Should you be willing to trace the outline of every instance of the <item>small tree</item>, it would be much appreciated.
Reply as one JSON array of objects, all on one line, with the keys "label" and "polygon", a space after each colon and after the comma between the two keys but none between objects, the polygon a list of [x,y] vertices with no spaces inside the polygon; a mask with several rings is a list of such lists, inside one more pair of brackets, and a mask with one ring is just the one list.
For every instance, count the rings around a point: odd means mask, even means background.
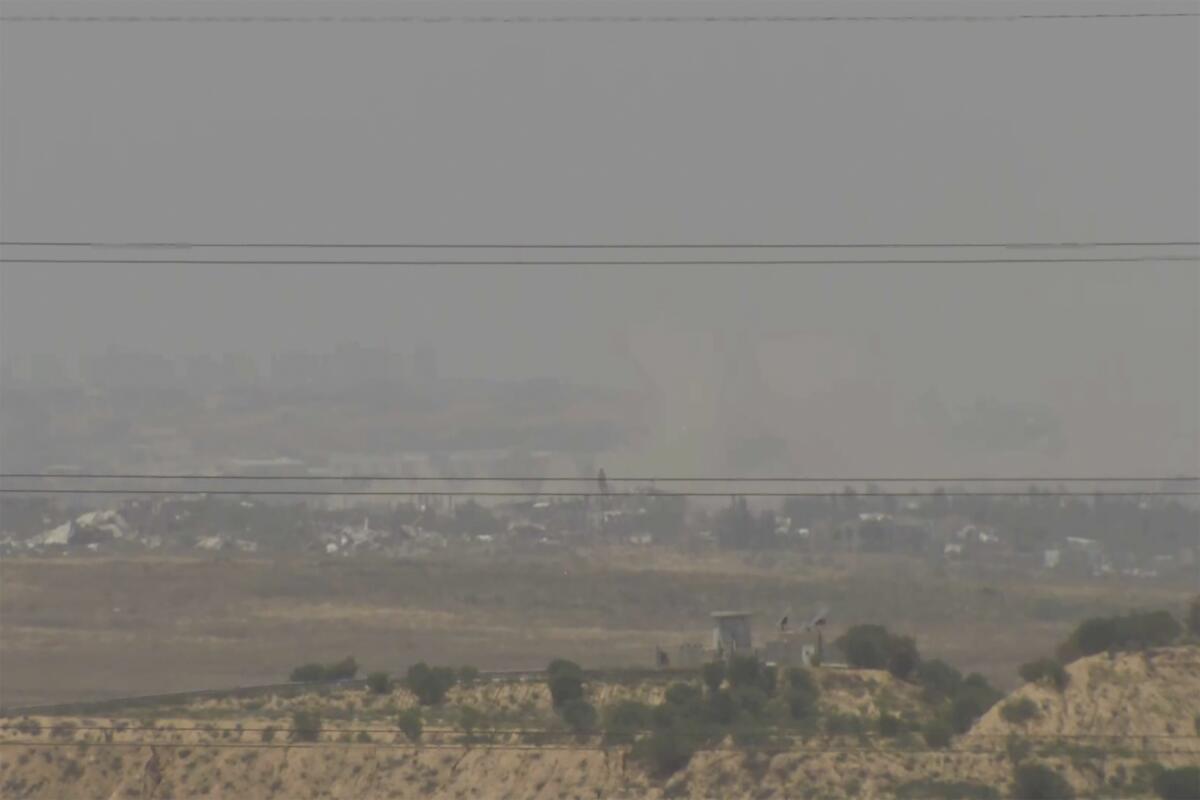
[{"label": "small tree", "polygon": [[293,715],[291,736],[294,741],[307,742],[313,742],[318,741],[322,727],[322,722],[320,716],[316,711],[306,710],[297,710]]},{"label": "small tree", "polygon": [[689,737],[683,736],[672,730],[656,730],[652,735],[635,743],[631,754],[634,759],[643,763],[652,774],[664,778],[686,767],[696,749],[696,745]]},{"label": "small tree", "polygon": [[961,673],[954,667],[939,659],[921,662],[917,669],[917,679],[924,689],[929,700],[937,701],[952,696],[957,692],[963,681]]},{"label": "small tree", "polygon": [[465,687],[473,685],[479,679],[479,670],[472,665],[463,666],[459,669],[458,678],[459,684]]},{"label": "small tree", "polygon": [[574,662],[562,659],[556,659],[549,664],[547,669],[548,681],[548,686],[551,693],[553,705],[557,710],[572,700],[582,699],[584,695],[583,676],[582,668]]},{"label": "small tree", "polygon": [[624,700],[605,708],[602,715],[606,738],[613,742],[626,742],[631,741],[636,733],[649,728],[652,723],[652,709],[645,704],[630,700]]},{"label": "small tree", "polygon": [[473,736],[474,731],[482,727],[486,719],[482,712],[470,705],[464,705],[459,708],[458,717],[458,723],[461,730],[469,737]]},{"label": "small tree", "polygon": [[702,678],[704,683],[708,688],[711,694],[719,691],[725,679],[726,673],[725,663],[722,661],[714,661],[703,664],[702,671]]},{"label": "small tree", "polygon": [[1162,770],[1154,779],[1153,788],[1156,794],[1163,800],[1195,800],[1200,797],[1200,767],[1193,766],[1173,769]]},{"label": "small tree", "polygon": [[560,710],[560,714],[571,730],[577,734],[590,733],[596,729],[598,715],[595,708],[583,698],[574,698],[563,705]]},{"label": "small tree", "polygon": [[385,695],[390,693],[392,689],[392,682],[387,672],[377,671],[368,675],[367,679],[367,685],[370,692],[377,695]]},{"label": "small tree", "polygon": [[290,675],[289,680],[293,682],[319,682],[325,680],[325,668],[321,665],[317,663],[308,663],[293,669]]},{"label": "small tree", "polygon": [[1023,725],[1036,718],[1041,714],[1036,703],[1029,698],[1024,697],[1006,702],[1000,709],[1001,716],[1007,721],[1014,724]]},{"label": "small tree", "polygon": [[424,661],[410,667],[407,673],[405,682],[408,689],[416,695],[420,704],[424,706],[438,705],[442,703],[449,689],[453,687],[456,679],[453,669],[445,667],[438,667],[430,668]]},{"label": "small tree", "polygon": [[1061,692],[1066,688],[1069,683],[1070,677],[1063,665],[1054,659],[1044,658],[1021,665],[1019,669],[1020,676],[1029,683],[1045,682]]},{"label": "small tree", "polygon": [[1011,795],[1022,800],[1073,800],[1075,795],[1072,787],[1060,774],[1049,768],[1039,764],[1021,764],[1015,767]]},{"label": "small tree", "polygon": [[325,679],[329,681],[350,680],[354,678],[359,670],[359,666],[356,661],[351,655],[344,659],[333,664],[329,665],[325,668],[326,674]]},{"label": "small tree", "polygon": [[692,684],[681,682],[675,682],[668,687],[664,695],[665,701],[669,704],[677,706],[688,706],[699,702],[702,698],[702,692],[700,688]]},{"label": "small tree", "polygon": [[1200,595],[1198,595],[1191,600],[1189,605],[1186,617],[1186,627],[1191,636],[1196,637],[1200,637]]},{"label": "small tree", "polygon": [[403,732],[410,742],[416,742],[420,739],[423,729],[422,717],[419,708],[411,707],[400,712],[397,721],[397,727]]},{"label": "small tree", "polygon": [[886,713],[881,713],[878,718],[877,723],[877,729],[880,736],[887,738],[893,738],[900,735],[904,730],[904,723],[900,718],[894,715]]},{"label": "small tree", "polygon": [[947,723],[941,720],[933,720],[926,724],[922,732],[923,736],[928,746],[935,749],[943,749],[949,746],[953,737],[953,731]]}]

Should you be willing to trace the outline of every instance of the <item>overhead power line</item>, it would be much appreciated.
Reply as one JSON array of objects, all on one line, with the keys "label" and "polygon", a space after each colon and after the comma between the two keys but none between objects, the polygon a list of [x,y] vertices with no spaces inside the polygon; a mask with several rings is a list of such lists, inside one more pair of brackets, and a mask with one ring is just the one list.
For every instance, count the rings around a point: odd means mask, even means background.
[{"label": "overhead power line", "polygon": [[475,25],[486,24],[528,25],[533,24],[602,24],[609,25],[642,24],[861,23],[1005,23],[1174,19],[1199,17],[1200,13],[1185,11],[1133,11],[1042,14],[969,15],[963,14],[913,15],[320,15],[11,15],[0,17],[0,21],[25,23],[156,24],[428,24],[436,25],[457,24]]},{"label": "overhead power line", "polygon": [[167,241],[39,240],[0,240],[0,246],[26,247],[133,249],[260,248],[312,248],[335,249],[370,248],[389,249],[568,249],[577,250],[600,249],[935,249],[952,248],[1083,249],[1122,247],[1200,247],[1200,240],[1090,240],[1026,241],[906,242],[626,242],[492,242],[363,242],[211,241],[177,242]]},{"label": "overhead power line", "polygon": [[615,493],[594,491],[421,490],[343,490],[321,489],[270,490],[264,489],[150,489],[133,487],[111,488],[90,488],[0,488],[0,494],[49,495],[179,495],[194,494],[248,496],[340,496],[389,497],[489,497],[534,498],[548,497],[581,498],[600,497],[611,498],[645,496],[698,498],[703,497],[778,497],[849,498],[885,497],[904,498],[929,497],[1011,497],[1048,498],[1075,497],[1167,497],[1200,496],[1199,490],[1093,491],[967,491],[957,490],[900,492],[862,491],[849,495],[843,492],[777,491],[700,491]]},{"label": "overhead power line", "polygon": [[1139,255],[1111,257],[973,258],[920,258],[912,259],[890,258],[868,259],[689,259],[655,260],[638,259],[570,260],[487,259],[457,260],[422,259],[418,260],[368,259],[111,259],[87,258],[0,258],[0,263],[78,265],[92,264],[103,265],[310,266],[619,266],[773,266],[796,265],[925,265],[1016,264],[1190,262],[1200,261],[1200,256],[1168,255]]},{"label": "overhead power line", "polygon": [[[603,479],[608,483],[840,483],[1069,483],[1164,482],[1200,482],[1200,476],[1185,475],[1165,476],[906,476],[871,477],[853,476],[607,476]],[[391,474],[335,475],[289,474],[260,475],[245,473],[214,474],[210,473],[94,473],[9,472],[0,474],[1,479],[67,480],[99,479],[223,481],[362,481],[385,482],[553,482],[590,483],[598,481],[598,476],[581,477],[559,476],[408,476]]]}]

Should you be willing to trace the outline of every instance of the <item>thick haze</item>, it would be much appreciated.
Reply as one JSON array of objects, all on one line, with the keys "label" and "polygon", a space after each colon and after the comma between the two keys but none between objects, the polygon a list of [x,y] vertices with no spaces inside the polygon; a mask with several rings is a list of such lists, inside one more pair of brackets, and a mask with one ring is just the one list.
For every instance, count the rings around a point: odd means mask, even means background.
[{"label": "thick haze", "polygon": [[[0,219],[5,240],[417,242],[870,242],[1197,240],[1200,236],[1200,32],[1195,19],[991,24],[468,25],[5,25],[0,36]],[[666,466],[695,474],[718,469],[687,442],[719,428],[787,438],[799,467],[1080,471],[1087,474],[1196,472],[1200,399],[1200,292],[1195,262],[1123,264],[668,268],[4,266],[0,288],[0,346],[5,356],[90,353],[114,347],[176,354],[324,350],[349,341],[410,351],[419,340],[435,344],[443,375],[493,377],[555,376],[586,384],[654,387],[661,405],[659,443]],[[1062,444],[998,454],[960,443],[939,418],[959,419],[978,403],[1046,410],[1061,426]],[[660,4],[635,6],[644,13],[944,13],[949,4]],[[354,3],[170,4],[172,10],[247,13],[376,13],[385,7]],[[4,13],[160,13],[163,4],[4,3]],[[1097,11],[1105,4],[955,4],[963,13]],[[436,13],[545,13],[550,4],[441,4]],[[980,253],[853,250],[832,257],[948,257]],[[581,13],[622,13],[632,4],[571,3]],[[187,258],[232,257],[243,251],[166,251]]]}]

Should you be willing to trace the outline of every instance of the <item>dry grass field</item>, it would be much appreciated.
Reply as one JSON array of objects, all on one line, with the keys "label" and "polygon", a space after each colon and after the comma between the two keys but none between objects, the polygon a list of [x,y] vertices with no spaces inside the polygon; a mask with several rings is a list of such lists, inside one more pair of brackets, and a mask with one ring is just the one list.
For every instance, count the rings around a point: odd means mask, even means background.
[{"label": "dry grass field", "polygon": [[924,656],[945,658],[965,671],[981,670],[1000,686],[1013,687],[1018,663],[1048,653],[1081,617],[1138,606],[1177,608],[1187,591],[1119,580],[1050,584],[1004,573],[950,572],[914,559],[859,556],[813,562],[798,556],[699,554],[652,548],[586,548],[527,554],[462,555],[415,560],[162,557],[5,559],[0,564],[0,702],[5,707],[282,681],[293,666],[310,661],[328,662],[352,654],[365,669],[398,672],[417,660],[492,669],[541,668],[551,657],[570,657],[587,666],[651,666],[655,646],[707,640],[709,611],[736,608],[758,612],[756,633],[765,639],[779,614],[789,610],[795,620],[823,601],[832,605],[831,640],[846,625],[874,621],[915,636]]}]

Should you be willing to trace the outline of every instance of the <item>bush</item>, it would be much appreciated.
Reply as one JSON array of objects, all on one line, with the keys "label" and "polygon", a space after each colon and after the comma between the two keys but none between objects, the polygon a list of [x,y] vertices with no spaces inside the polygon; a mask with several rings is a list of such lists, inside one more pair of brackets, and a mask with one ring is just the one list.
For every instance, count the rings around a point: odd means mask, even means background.
[{"label": "bush", "polygon": [[1198,595],[1191,600],[1186,617],[1186,626],[1189,633],[1194,637],[1200,637],[1200,595]]},{"label": "bush", "polygon": [[1022,679],[1030,683],[1044,682],[1062,692],[1069,683],[1069,675],[1061,663],[1053,659],[1044,658],[1021,665],[1019,672]]},{"label": "bush", "polygon": [[576,663],[562,659],[556,659],[549,664],[547,669],[549,689],[551,693],[553,706],[557,709],[562,707],[570,701],[583,698],[584,692],[582,668]]},{"label": "bush", "polygon": [[1028,698],[1019,698],[1005,703],[1000,709],[1001,716],[1010,723],[1023,725],[1040,716],[1040,711],[1036,703]]},{"label": "bush", "polygon": [[349,656],[341,661],[337,662],[326,667],[326,680],[330,681],[349,680],[353,679],[359,670],[359,666],[353,657]]},{"label": "bush", "polygon": [[954,730],[959,734],[967,732],[977,719],[1003,697],[1002,693],[993,688],[983,676],[977,673],[973,673],[967,677],[953,698],[950,709],[950,722]]},{"label": "bush", "polygon": [[730,725],[737,719],[739,710],[738,704],[729,690],[722,690],[712,695],[709,700],[707,717],[713,722],[719,725]]},{"label": "bush", "polygon": [[963,678],[959,670],[939,659],[936,659],[920,663],[916,672],[918,681],[925,690],[926,696],[935,701],[952,696],[958,691],[962,684]]},{"label": "bush", "polygon": [[855,714],[847,714],[832,712],[825,718],[825,731],[829,736],[850,735],[859,735],[866,732],[866,726],[862,718]]},{"label": "bush", "polygon": [[462,732],[468,736],[472,735],[474,731],[484,726],[486,719],[485,715],[479,710],[469,705],[463,705],[458,710],[458,725]]},{"label": "bush", "polygon": [[880,669],[885,668],[889,654],[888,645],[890,636],[885,627],[878,625],[858,625],[851,628],[833,643],[843,652],[850,666],[863,669]]},{"label": "bush", "polygon": [[845,654],[849,666],[866,669],[886,669],[899,679],[907,679],[917,672],[921,660],[915,641],[910,637],[892,635],[884,626],[868,624],[853,626],[833,643]]},{"label": "bush", "polygon": [[766,693],[760,688],[756,686],[735,688],[731,694],[740,711],[755,717],[760,716],[766,708],[769,699]]},{"label": "bush", "polygon": [[328,682],[353,679],[358,672],[359,666],[353,657],[349,656],[341,661],[326,665],[315,663],[305,664],[292,670],[289,679],[293,682],[302,682],[306,683],[319,682]]},{"label": "bush", "polygon": [[414,707],[403,710],[399,714],[397,720],[397,727],[403,732],[410,742],[416,742],[420,739],[423,729],[422,717],[419,708]]},{"label": "bush", "polygon": [[930,748],[941,749],[948,747],[952,740],[953,736],[953,731],[949,724],[941,720],[933,720],[926,724],[922,731],[923,737],[926,743]]},{"label": "bush", "polygon": [[901,719],[894,715],[886,713],[881,713],[878,718],[876,727],[880,736],[887,738],[894,738],[904,732],[905,725]]},{"label": "bush", "polygon": [[1011,795],[1022,800],[1073,800],[1074,792],[1071,786],[1060,774],[1040,764],[1023,764],[1015,767]]},{"label": "bush", "polygon": [[910,637],[893,637],[890,643],[890,652],[888,657],[887,666],[888,671],[895,677],[902,680],[907,680],[916,670],[919,664],[919,654],[914,640]]},{"label": "bush", "polygon": [[695,751],[696,745],[692,739],[671,730],[661,730],[655,732],[650,736],[635,743],[630,755],[636,760],[643,763],[652,774],[665,778],[686,767]]},{"label": "bush", "polygon": [[461,685],[466,686],[471,686],[479,679],[479,670],[472,665],[463,666],[459,669],[458,680]]},{"label": "bush", "polygon": [[1010,734],[1006,740],[1006,752],[1010,760],[1013,764],[1017,764],[1021,762],[1032,753],[1032,744],[1027,740],[1015,734]]},{"label": "bush", "polygon": [[267,743],[271,742],[275,739],[276,729],[272,726],[268,726],[261,730],[260,738],[262,742]]},{"label": "bush", "polygon": [[896,787],[895,797],[899,800],[995,800],[1000,796],[994,788],[985,784],[967,781],[915,780],[907,782]]},{"label": "bush", "polygon": [[1169,612],[1160,610],[1151,612],[1137,612],[1122,616],[1090,618],[1081,623],[1061,647],[1059,652],[1068,658],[1091,655],[1112,650],[1126,650],[1170,644],[1181,634],[1182,628]]},{"label": "bush", "polygon": [[405,681],[407,688],[416,695],[420,704],[424,706],[431,706],[441,704],[450,688],[455,684],[456,678],[453,670],[446,667],[437,667],[431,668],[423,662],[410,666],[407,672]]},{"label": "bush", "polygon": [[704,683],[708,688],[711,694],[719,691],[725,679],[726,673],[726,668],[723,661],[713,661],[703,665],[702,670],[702,678]]},{"label": "bush", "polygon": [[650,727],[652,723],[652,708],[642,703],[630,700],[624,700],[605,708],[602,715],[604,729],[608,738],[614,742],[624,742],[631,741],[637,733]]},{"label": "bush", "polygon": [[320,715],[314,711],[301,710],[293,713],[291,737],[293,741],[312,742],[319,741],[322,725]]},{"label": "bush", "polygon": [[292,670],[290,674],[289,680],[293,682],[320,682],[325,680],[325,669],[322,665],[315,663],[310,663],[298,667]]},{"label": "bush", "polygon": [[595,707],[581,698],[574,698],[563,705],[560,710],[560,714],[569,727],[577,734],[590,733],[596,729],[598,716]]},{"label": "bush", "polygon": [[729,683],[732,688],[737,688],[745,686],[754,686],[759,685],[764,667],[758,659],[751,655],[734,655],[730,657],[727,670]]},{"label": "bush", "polygon": [[810,718],[816,715],[817,707],[815,696],[805,692],[793,690],[788,690],[784,697],[791,717],[796,720],[802,720]]},{"label": "bush", "polygon": [[373,694],[381,695],[390,694],[392,687],[392,683],[389,674],[385,672],[380,671],[369,674],[366,680],[368,688]]},{"label": "bush", "polygon": [[1200,797],[1200,767],[1185,767],[1163,770],[1154,778],[1153,788],[1156,794],[1163,800],[1195,800]]},{"label": "bush", "polygon": [[679,706],[686,706],[698,704],[703,698],[701,689],[695,685],[681,682],[674,682],[665,690],[664,699],[668,704]]},{"label": "bush", "polygon": [[792,690],[807,693],[815,697],[820,694],[820,689],[818,684],[810,670],[802,667],[791,667],[785,671],[785,681],[788,688]]}]

